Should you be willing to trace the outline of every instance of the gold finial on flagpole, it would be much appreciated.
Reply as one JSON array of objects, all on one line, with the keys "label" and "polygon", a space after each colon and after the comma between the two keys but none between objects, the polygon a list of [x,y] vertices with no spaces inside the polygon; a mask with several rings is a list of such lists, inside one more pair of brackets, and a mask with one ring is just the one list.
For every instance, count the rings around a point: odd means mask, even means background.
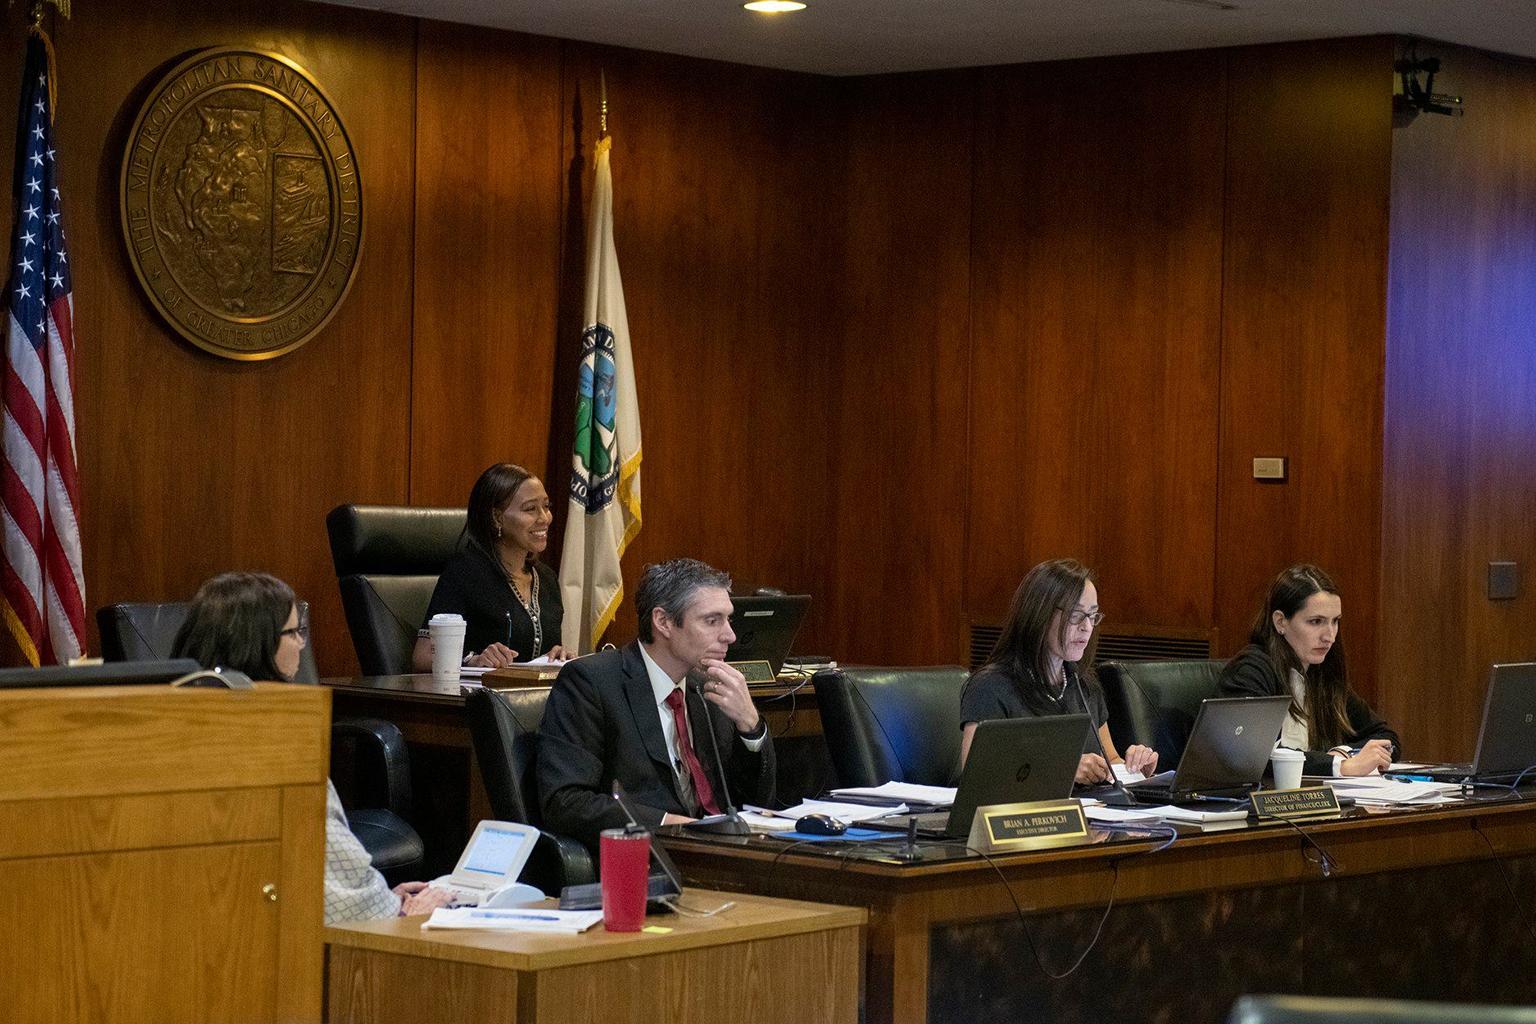
[{"label": "gold finial on flagpole", "polygon": [[600,136],[608,136],[607,116],[608,112],[608,103],[606,87],[606,76],[605,71],[600,71]]},{"label": "gold finial on flagpole", "polygon": [[71,14],[70,6],[72,0],[32,0],[31,7],[31,20],[33,28],[40,28],[42,23],[45,10],[48,5],[54,6],[62,17],[69,18]]}]

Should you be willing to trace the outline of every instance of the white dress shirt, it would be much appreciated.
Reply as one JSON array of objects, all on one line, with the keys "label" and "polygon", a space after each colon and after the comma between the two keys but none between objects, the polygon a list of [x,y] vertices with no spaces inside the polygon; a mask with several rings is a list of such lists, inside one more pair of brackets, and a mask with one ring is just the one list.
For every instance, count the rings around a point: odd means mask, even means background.
[{"label": "white dress shirt", "polygon": [[[1298,721],[1294,715],[1288,713],[1283,722],[1279,741],[1279,745],[1303,751],[1310,749],[1309,725],[1304,721]],[[1306,687],[1305,678],[1299,670],[1292,667],[1287,675],[1292,698],[1296,705],[1306,709]],[[1333,757],[1333,776],[1339,776],[1343,758],[1336,754]]]},{"label": "white dress shirt", "polygon": [[[684,680],[673,680],[649,654],[645,644],[641,643],[639,647],[655,697],[658,715],[676,780],[685,769],[683,764],[672,709],[664,703],[673,690],[683,688]],[[750,739],[738,733],[737,737],[749,751],[757,752],[766,740],[766,730],[762,730],[760,735]],[[695,754],[703,764],[703,758],[710,755],[706,752],[695,750]],[[688,708],[685,692],[684,717],[687,723]],[[691,779],[688,786],[682,788],[691,788]]]}]

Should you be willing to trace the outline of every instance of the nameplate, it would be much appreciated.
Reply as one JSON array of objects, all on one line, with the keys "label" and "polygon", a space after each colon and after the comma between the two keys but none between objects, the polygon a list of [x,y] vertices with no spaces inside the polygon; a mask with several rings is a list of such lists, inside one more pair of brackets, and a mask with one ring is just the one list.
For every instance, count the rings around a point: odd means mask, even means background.
[{"label": "nameplate", "polygon": [[526,663],[515,663],[484,672],[480,677],[481,684],[491,689],[511,689],[550,684],[558,676],[562,666],[558,664],[531,665]]},{"label": "nameplate", "polygon": [[1307,818],[1325,815],[1338,815],[1340,811],[1337,796],[1332,787],[1323,785],[1298,789],[1261,791],[1250,792],[1251,811],[1257,818]]},{"label": "nameplate", "polygon": [[747,685],[759,685],[776,683],[777,678],[771,667],[770,661],[762,660],[734,661],[726,663],[742,673]]},{"label": "nameplate", "polygon": [[977,807],[967,845],[986,853],[1016,850],[1040,849],[1078,844],[1087,840],[1088,831],[1080,800],[1073,799],[1062,801],[1041,801]]}]

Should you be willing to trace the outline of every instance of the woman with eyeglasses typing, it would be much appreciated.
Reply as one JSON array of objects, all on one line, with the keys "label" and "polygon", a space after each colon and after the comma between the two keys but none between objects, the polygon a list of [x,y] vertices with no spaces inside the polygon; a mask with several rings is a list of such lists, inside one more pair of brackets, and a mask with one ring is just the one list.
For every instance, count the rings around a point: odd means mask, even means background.
[{"label": "woman with eyeglasses typing", "polygon": [[[977,723],[991,719],[1088,713],[1098,739],[1081,757],[1075,781],[1086,786],[1111,780],[1110,764],[1122,761],[1108,732],[1106,700],[1092,670],[1091,642],[1095,628],[1102,619],[1093,572],[1075,560],[1062,559],[1039,563],[1027,573],[1014,594],[1008,619],[988,662],[968,680],[961,694],[962,739],[961,762],[966,760]],[[1123,759],[1127,769],[1150,775],[1156,772],[1157,752],[1143,745],[1130,745]]]},{"label": "woman with eyeglasses typing", "polygon": [[[308,638],[293,591],[286,583],[266,573],[230,572],[210,579],[197,590],[187,617],[174,640],[172,656],[192,658],[205,668],[237,669],[255,680],[292,681]],[[381,874],[371,866],[371,857],[350,829],[339,797],[328,778],[326,818],[326,856],[324,876],[324,918],[326,924],[423,913],[448,904],[453,894],[420,882],[406,882],[391,889]]]},{"label": "woman with eyeglasses typing", "polygon": [[1301,564],[1287,568],[1277,576],[1251,630],[1249,644],[1224,667],[1219,683],[1220,696],[1291,696],[1291,709],[1282,727],[1279,744],[1305,752],[1305,775],[1360,776],[1387,770],[1399,745],[1398,737],[1364,700],[1349,688],[1340,627],[1342,607],[1338,588],[1327,574],[1317,566]]},{"label": "woman with eyeglasses typing", "polygon": [[[440,575],[426,613],[426,621],[443,612],[465,617],[465,664],[495,668],[545,655],[561,661],[564,651],[560,645],[563,611],[558,578],[538,557],[546,549],[553,516],[549,497],[541,481],[520,466],[502,462],[485,469],[474,485],[469,496],[464,544]],[[424,621],[413,650],[413,668],[419,672],[431,671],[431,637]]]}]

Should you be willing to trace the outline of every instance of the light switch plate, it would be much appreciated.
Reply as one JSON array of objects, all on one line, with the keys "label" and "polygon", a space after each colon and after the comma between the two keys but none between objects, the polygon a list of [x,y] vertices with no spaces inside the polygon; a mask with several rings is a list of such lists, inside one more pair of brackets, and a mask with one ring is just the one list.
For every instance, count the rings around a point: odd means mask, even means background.
[{"label": "light switch plate", "polygon": [[1487,595],[1490,600],[1511,600],[1518,597],[1519,583],[1517,563],[1512,561],[1489,561],[1488,566]]},{"label": "light switch plate", "polygon": [[1287,457],[1253,457],[1253,478],[1260,481],[1273,482],[1284,482],[1287,478]]}]

